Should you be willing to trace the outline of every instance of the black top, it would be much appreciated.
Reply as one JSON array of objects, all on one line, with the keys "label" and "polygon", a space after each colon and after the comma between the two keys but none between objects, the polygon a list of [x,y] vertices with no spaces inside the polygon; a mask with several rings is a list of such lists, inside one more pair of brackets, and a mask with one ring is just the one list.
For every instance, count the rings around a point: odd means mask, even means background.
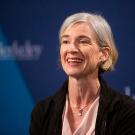
[{"label": "black top", "polygon": [[[101,88],[100,95],[98,112],[96,121],[95,134],[96,135],[135,135],[135,101],[129,97],[118,93],[107,86],[105,82],[101,79],[100,80]],[[36,105],[32,112],[31,118],[30,131],[30,135],[61,135],[62,131],[62,116],[65,103],[66,99],[66,95],[68,88],[68,81],[66,81],[60,89],[55,95],[51,96],[40,102]]]}]

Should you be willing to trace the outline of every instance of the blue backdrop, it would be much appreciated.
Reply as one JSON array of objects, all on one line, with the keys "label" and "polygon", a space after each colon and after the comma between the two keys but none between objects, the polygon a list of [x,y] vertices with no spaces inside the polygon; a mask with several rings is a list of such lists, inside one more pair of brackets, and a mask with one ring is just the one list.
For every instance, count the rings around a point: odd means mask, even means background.
[{"label": "blue backdrop", "polygon": [[60,68],[58,63],[59,53],[58,32],[61,25],[64,19],[69,15],[73,13],[84,11],[89,12],[96,12],[102,14],[108,21],[112,28],[114,35],[115,40],[119,53],[119,59],[114,72],[104,74],[104,77],[111,86],[117,89],[121,92],[130,96],[135,99],[135,89],[134,76],[135,62],[134,63],[135,54],[135,4],[134,0],[113,0],[109,1],[103,0],[90,0],[61,0],[57,1],[49,0],[1,0],[0,3],[0,135],[28,135],[28,130],[30,118],[30,114],[35,103],[49,95],[53,94],[59,87],[65,79],[66,77],[62,70]]}]

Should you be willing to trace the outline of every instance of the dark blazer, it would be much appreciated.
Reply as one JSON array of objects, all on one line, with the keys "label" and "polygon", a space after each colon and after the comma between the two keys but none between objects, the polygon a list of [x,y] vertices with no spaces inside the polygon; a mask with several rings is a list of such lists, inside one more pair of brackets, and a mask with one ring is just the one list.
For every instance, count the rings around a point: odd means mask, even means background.
[{"label": "dark blazer", "polygon": [[[135,101],[129,97],[118,93],[107,86],[107,85],[101,78],[100,80],[101,88],[99,104],[95,130],[95,135],[135,135]],[[66,81],[60,89],[55,95],[51,96],[40,102],[35,106],[32,112],[31,118],[30,129],[30,135],[61,135],[62,131],[62,117],[64,105],[65,105],[66,95],[68,88],[68,81]]]}]

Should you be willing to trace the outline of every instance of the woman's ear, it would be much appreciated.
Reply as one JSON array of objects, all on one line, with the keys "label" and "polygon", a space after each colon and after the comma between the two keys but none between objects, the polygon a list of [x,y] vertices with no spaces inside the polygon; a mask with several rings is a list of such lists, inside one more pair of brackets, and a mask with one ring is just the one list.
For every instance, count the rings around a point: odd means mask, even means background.
[{"label": "woman's ear", "polygon": [[104,61],[108,60],[110,52],[110,48],[108,47],[104,47],[100,49],[101,53],[100,59],[102,62],[106,62]]}]

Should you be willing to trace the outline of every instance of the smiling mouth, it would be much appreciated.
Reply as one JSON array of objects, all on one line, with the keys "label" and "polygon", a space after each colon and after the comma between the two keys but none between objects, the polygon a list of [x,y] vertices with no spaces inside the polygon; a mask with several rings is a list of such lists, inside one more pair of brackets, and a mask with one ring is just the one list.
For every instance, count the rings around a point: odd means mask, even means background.
[{"label": "smiling mouth", "polygon": [[82,63],[83,61],[83,59],[79,58],[67,58],[67,62],[70,63]]}]

